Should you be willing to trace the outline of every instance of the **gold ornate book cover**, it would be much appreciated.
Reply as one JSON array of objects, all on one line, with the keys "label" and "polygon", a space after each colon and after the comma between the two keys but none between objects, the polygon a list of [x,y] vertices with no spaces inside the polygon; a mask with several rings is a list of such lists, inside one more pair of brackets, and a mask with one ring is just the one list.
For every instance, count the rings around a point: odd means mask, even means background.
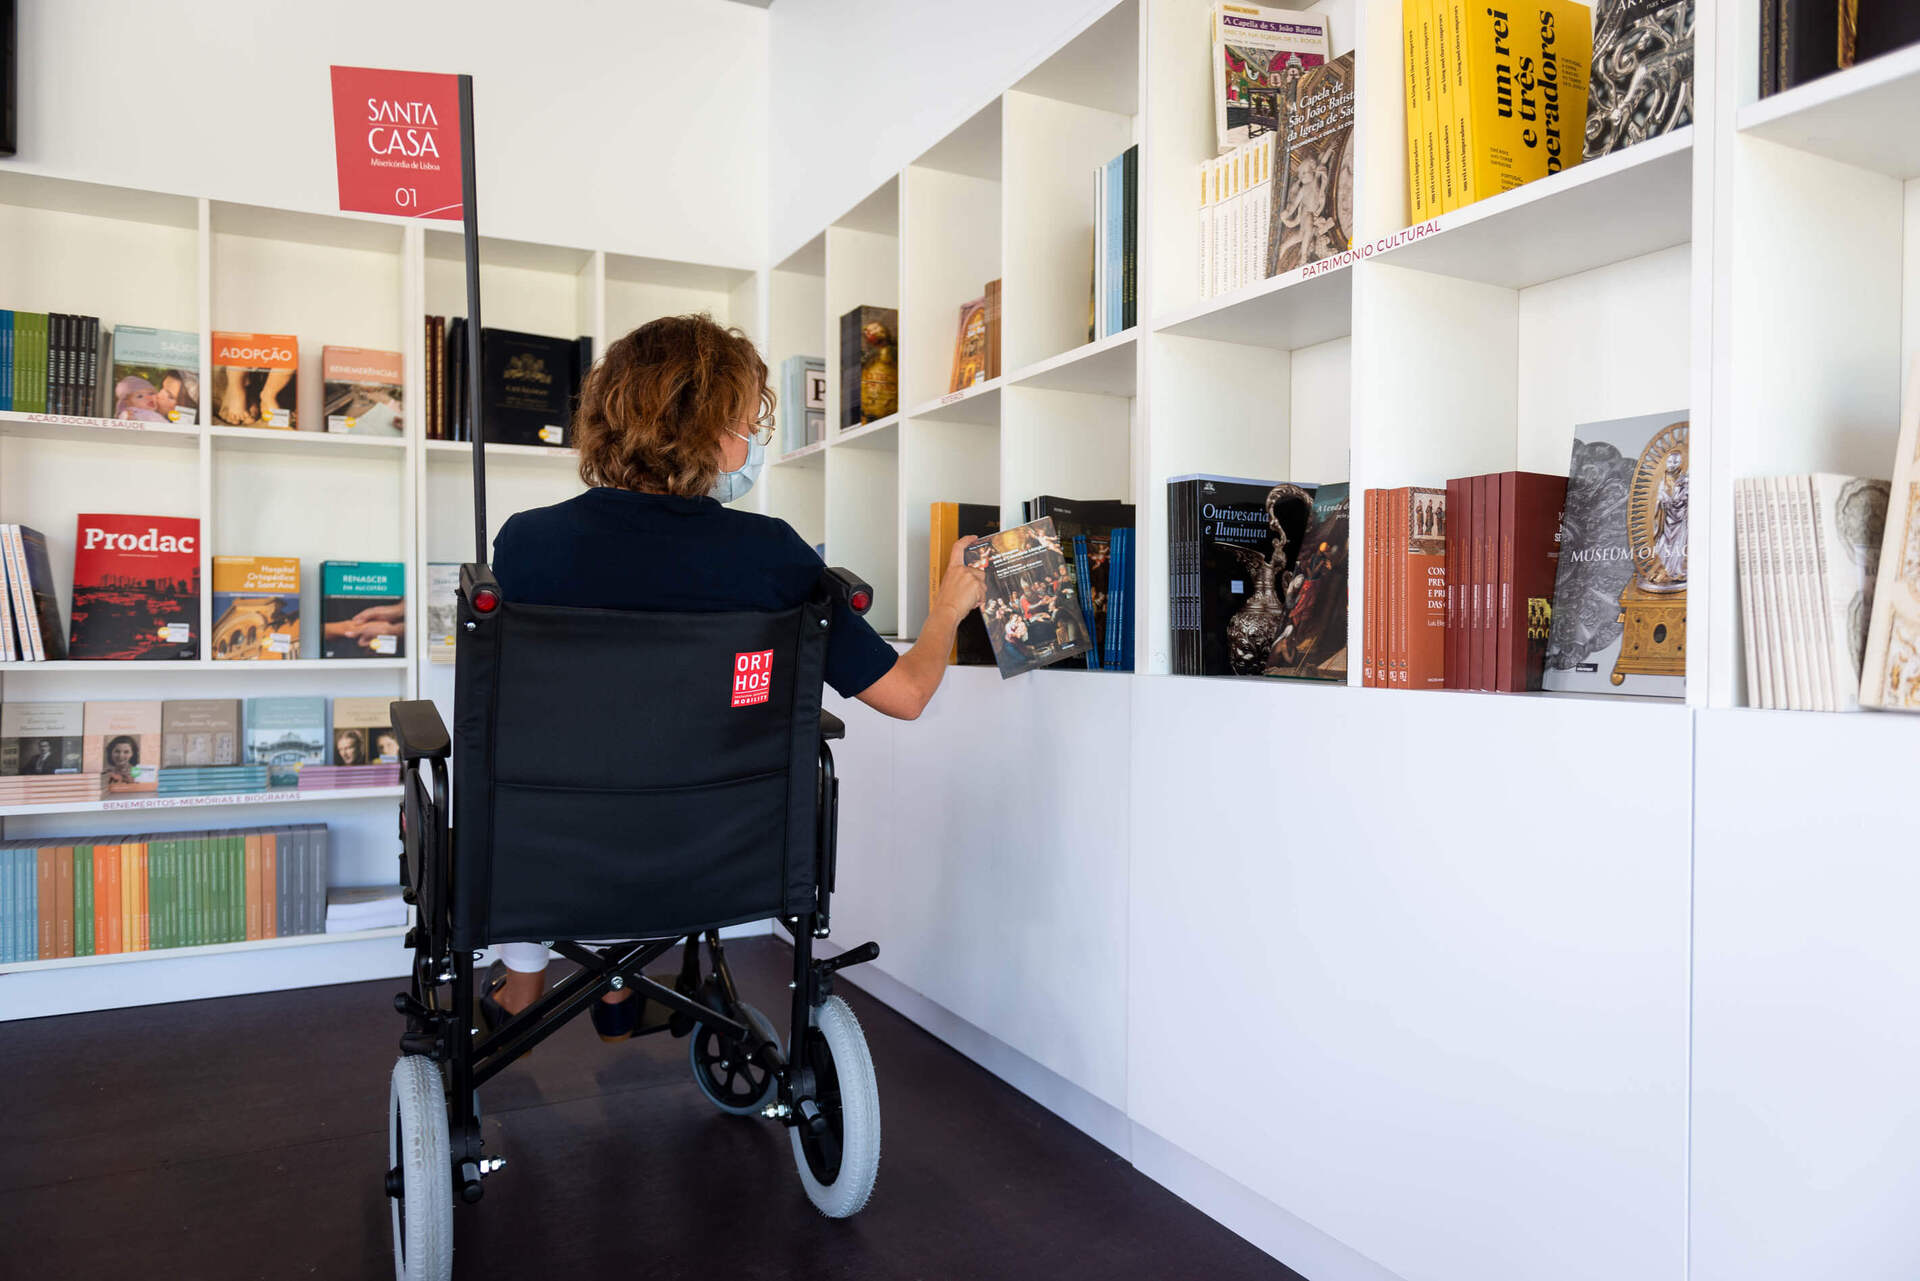
[{"label": "gold ornate book cover", "polygon": [[1864,706],[1891,710],[1920,711],[1920,360],[1914,365],[1893,475],[1864,660],[1859,702]]}]

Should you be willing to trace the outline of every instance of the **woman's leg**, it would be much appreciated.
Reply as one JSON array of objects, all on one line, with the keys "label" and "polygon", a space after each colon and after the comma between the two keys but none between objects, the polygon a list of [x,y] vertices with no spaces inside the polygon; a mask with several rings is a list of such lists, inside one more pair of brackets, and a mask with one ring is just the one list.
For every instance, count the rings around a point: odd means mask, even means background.
[{"label": "woman's leg", "polygon": [[544,991],[549,949],[545,943],[520,942],[501,944],[498,950],[508,972],[496,998],[499,1005],[510,1014],[516,1014],[538,999]]}]

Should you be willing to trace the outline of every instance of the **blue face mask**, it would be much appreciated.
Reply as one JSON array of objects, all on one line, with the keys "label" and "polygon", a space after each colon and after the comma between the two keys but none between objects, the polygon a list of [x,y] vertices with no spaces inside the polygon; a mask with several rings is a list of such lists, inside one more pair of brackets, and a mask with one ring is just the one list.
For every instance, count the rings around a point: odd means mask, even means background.
[{"label": "blue face mask", "polygon": [[735,502],[749,492],[757,479],[764,462],[765,448],[757,439],[729,431],[735,436],[746,441],[748,445],[747,458],[737,470],[720,472],[709,495],[723,504]]}]

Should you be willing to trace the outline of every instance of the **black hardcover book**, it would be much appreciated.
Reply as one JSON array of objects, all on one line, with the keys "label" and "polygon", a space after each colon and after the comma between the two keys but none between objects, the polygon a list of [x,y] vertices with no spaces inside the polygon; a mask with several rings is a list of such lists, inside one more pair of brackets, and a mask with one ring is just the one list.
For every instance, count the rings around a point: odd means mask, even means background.
[{"label": "black hardcover book", "polygon": [[83,402],[79,412],[87,416],[96,416],[101,411],[98,390],[101,359],[100,322],[98,317],[86,317],[82,372]]},{"label": "black hardcover book", "polygon": [[49,313],[48,322],[47,387],[47,407],[49,412],[56,415],[66,413],[66,366],[67,316],[63,313]]},{"label": "black hardcover book", "polygon": [[1188,618],[1191,650],[1187,665],[1188,675],[1264,675],[1288,619],[1281,593],[1298,566],[1307,532],[1314,521],[1314,486],[1213,476],[1194,476],[1174,479],[1184,511],[1191,610]]},{"label": "black hardcover book", "polygon": [[481,426],[487,443],[563,448],[567,444],[573,391],[573,373],[579,357],[576,341],[486,327],[482,332]]},{"label": "black hardcover book", "polygon": [[1862,61],[1885,54],[1920,41],[1920,7],[1911,0],[1842,0],[1842,4],[1857,20],[1857,34],[1853,61]]},{"label": "black hardcover book", "polygon": [[445,393],[450,417],[448,438],[461,443],[468,440],[469,420],[467,410],[467,396],[468,384],[465,375],[467,351],[466,334],[467,322],[465,317],[458,316],[451,318],[446,332]]},{"label": "black hardcover book", "polygon": [[[1135,518],[1133,505],[1119,500],[1078,500],[1043,494],[1023,504],[1029,520],[1052,518],[1064,550],[1073,548],[1076,537],[1086,541],[1088,579],[1081,584],[1083,601],[1091,620],[1092,632],[1097,641],[1103,635],[1111,597],[1108,586],[1112,531],[1117,528],[1133,528]],[[1086,664],[1090,670],[1100,668],[1103,648],[1097,644],[1087,655]]]},{"label": "black hardcover book", "polygon": [[1782,8],[1779,20],[1779,88],[1784,91],[1834,72],[1839,68],[1839,0],[1781,0]]},{"label": "black hardcover book", "polygon": [[[963,665],[993,666],[996,660],[981,614],[976,609],[967,615],[956,630],[956,662]],[[982,540],[999,531],[1000,525],[1000,509],[996,504],[957,503],[957,534],[962,537],[970,535]]]}]

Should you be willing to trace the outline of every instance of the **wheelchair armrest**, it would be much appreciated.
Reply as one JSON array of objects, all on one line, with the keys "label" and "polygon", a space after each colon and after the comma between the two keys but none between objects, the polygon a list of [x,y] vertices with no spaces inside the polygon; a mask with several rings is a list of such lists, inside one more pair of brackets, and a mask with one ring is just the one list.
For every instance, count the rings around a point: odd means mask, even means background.
[{"label": "wheelchair armrest", "polygon": [[399,742],[402,762],[410,762],[425,759],[445,759],[450,753],[450,738],[435,704],[427,700],[394,701],[389,708],[393,730]]},{"label": "wheelchair armrest", "polygon": [[846,605],[857,615],[865,615],[873,601],[873,589],[862,579],[851,571],[843,568],[834,567],[826,570],[823,579],[830,595],[837,601]]},{"label": "wheelchair armrest", "polygon": [[846,726],[842,719],[829,712],[822,710],[819,715],[820,736],[823,741],[839,740],[845,738]]}]

